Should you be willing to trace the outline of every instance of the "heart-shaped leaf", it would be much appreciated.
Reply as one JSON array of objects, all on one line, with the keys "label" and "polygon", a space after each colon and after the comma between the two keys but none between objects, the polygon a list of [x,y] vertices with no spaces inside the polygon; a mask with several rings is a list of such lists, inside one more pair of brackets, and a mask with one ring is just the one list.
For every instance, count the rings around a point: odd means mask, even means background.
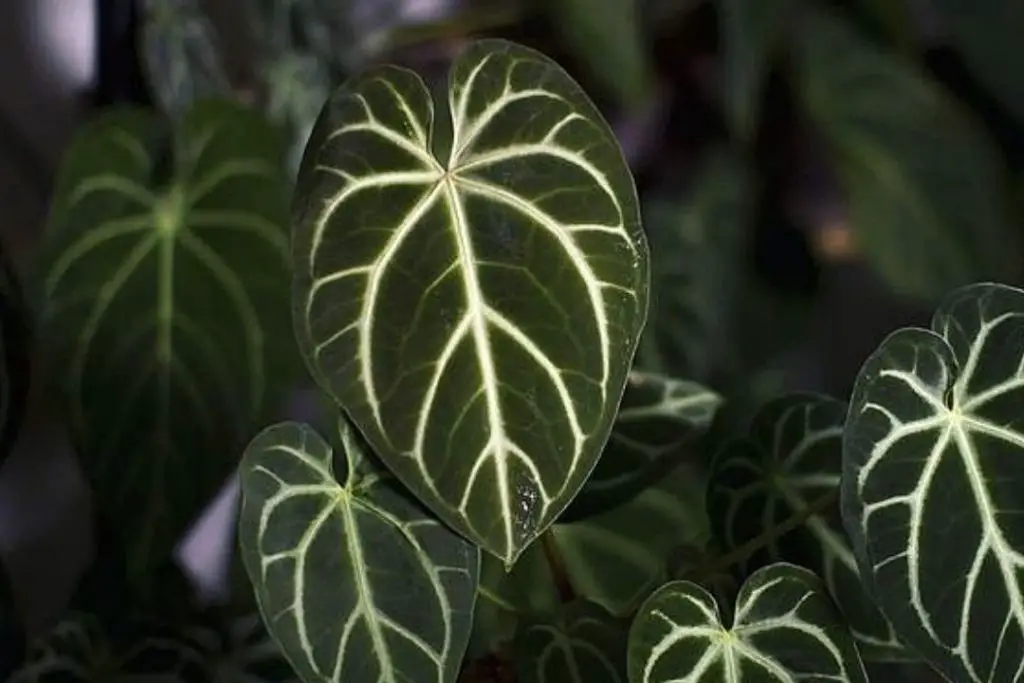
[{"label": "heart-shaped leaf", "polygon": [[440,518],[509,565],[568,505],[592,470],[608,438],[647,310],[648,248],[640,225],[633,179],[609,127],[578,85],[554,62],[530,49],[498,39],[474,42],[454,61],[446,103],[437,106],[419,75],[399,67],[378,67],[346,83],[329,101],[307,147],[295,203],[296,327],[304,355],[321,384],[345,409],[389,468]]},{"label": "heart-shaped leaf", "polygon": [[0,468],[14,449],[26,411],[31,381],[31,359],[32,337],[29,322],[29,313],[26,307],[22,288],[5,254],[0,251]]},{"label": "heart-shaped leaf", "polygon": [[262,616],[290,662],[306,683],[357,680],[454,682],[469,639],[479,571],[479,550],[412,502],[386,471],[375,471],[354,429],[342,420],[338,460],[345,464],[341,485],[335,477],[333,448],[309,426],[286,422],[264,430],[247,448],[241,467],[242,500],[239,521],[239,540],[247,573],[254,584]]},{"label": "heart-shaped leaf", "polygon": [[559,519],[559,523],[567,523],[605,512],[628,501],[672,470],[694,451],[690,448],[707,432],[722,401],[720,395],[696,383],[634,370],[630,374],[610,438],[597,465],[573,503]]},{"label": "heart-shaped leaf", "polygon": [[1008,213],[1005,171],[999,151],[970,114],[929,77],[896,55],[877,46],[854,27],[816,6],[807,8],[803,25],[796,33],[796,86],[809,123],[815,127],[825,142],[849,203],[849,220],[857,246],[874,269],[900,294],[930,300],[941,298],[949,290],[983,278],[1012,282],[1021,272],[1019,237]]},{"label": "heart-shaped leaf", "polygon": [[717,538],[726,552],[737,549],[794,520],[800,524],[792,531],[773,538],[744,564],[746,573],[759,566],[780,561],[793,563],[811,569],[821,577],[846,618],[864,656],[873,659],[908,658],[891,627],[868,596],[859,577],[856,560],[843,526],[839,505],[839,490],[842,467],[842,437],[847,404],[832,398],[808,394],[792,394],[770,401],[755,415],[747,435],[728,442],[714,459],[707,498],[708,515]]},{"label": "heart-shaped leaf", "polygon": [[627,625],[594,603],[578,601],[565,606],[553,615],[533,616],[523,620],[517,630],[513,647],[517,683],[626,683],[626,651]]},{"label": "heart-shaped leaf", "polygon": [[823,681],[838,683],[867,683],[867,676],[852,637],[818,577],[807,569],[777,563],[754,572],[744,583],[737,599],[731,626],[727,624],[714,597],[699,585],[686,581],[670,582],[659,589],[641,607],[630,630],[628,655],[629,683],[665,683],[681,681],[708,683],[738,683],[751,680],[779,683],[809,683]]},{"label": "heart-shaped leaf", "polygon": [[104,115],[81,131],[63,161],[41,262],[41,338],[47,342],[47,367],[64,404],[70,430],[101,514],[122,535],[132,577],[145,579],[150,570],[170,555],[181,536],[226,480],[263,414],[281,401],[300,359],[288,333],[290,263],[287,226],[288,184],[282,169],[283,148],[271,125],[241,105],[212,101],[195,106],[172,132],[165,121],[149,111],[117,109]]},{"label": "heart-shaped leaf", "polygon": [[905,328],[890,335],[863,365],[853,390],[843,442],[842,512],[861,570],[882,610],[905,641],[951,681],[1024,681],[1021,652],[1024,633],[1024,534],[1018,514],[1024,478],[1018,459],[1024,456],[1024,291],[994,284],[976,284],[952,292],[936,311],[929,329]]},{"label": "heart-shaped leaf", "polygon": [[64,615],[52,631],[34,647],[25,664],[7,683],[136,683],[143,681],[174,683],[221,683],[209,676],[202,648],[188,637],[146,624],[123,624],[117,633],[111,633],[100,619],[91,614],[73,611]]}]

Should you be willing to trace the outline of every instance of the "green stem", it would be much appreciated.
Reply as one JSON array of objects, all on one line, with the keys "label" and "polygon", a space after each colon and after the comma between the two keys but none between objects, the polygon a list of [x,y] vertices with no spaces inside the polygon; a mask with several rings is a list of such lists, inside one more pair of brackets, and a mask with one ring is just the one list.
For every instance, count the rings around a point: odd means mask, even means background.
[{"label": "green stem", "polygon": [[826,510],[838,502],[839,492],[838,486],[813,501],[805,508],[782,523],[773,527],[765,532],[711,562],[695,569],[692,577],[682,577],[697,583],[705,581],[726,569],[744,560],[752,554],[804,524],[809,518]]},{"label": "green stem", "polygon": [[556,540],[550,527],[540,538],[545,557],[552,573],[559,598],[562,603],[572,602],[576,596],[563,560],[559,551]]}]

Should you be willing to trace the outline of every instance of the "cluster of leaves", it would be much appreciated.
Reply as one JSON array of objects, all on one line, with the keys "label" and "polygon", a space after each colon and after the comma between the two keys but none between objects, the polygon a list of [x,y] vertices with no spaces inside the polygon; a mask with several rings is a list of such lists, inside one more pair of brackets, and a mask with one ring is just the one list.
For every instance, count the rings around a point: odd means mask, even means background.
[{"label": "cluster of leaves", "polygon": [[[370,24],[324,0],[250,0],[243,7],[258,53],[236,74],[210,18],[195,0],[147,0],[141,40],[160,112],[126,107],[105,112],[81,132],[64,159],[43,247],[30,288],[39,354],[91,487],[116,580],[87,588],[52,631],[3,664],[18,681],[364,681],[729,681],[895,680],[895,665],[937,672],[954,683],[1024,681],[1023,541],[1016,532],[1024,319],[1024,291],[1017,290],[1020,233],[1004,160],[977,117],[921,66],[901,3],[863,3],[843,13],[818,0],[609,2],[604,15],[585,0],[509,4],[500,24],[539,14],[601,98],[601,111],[553,58],[505,39],[472,41],[452,58],[446,79],[373,63],[409,36],[375,21],[402,13],[401,2],[382,2]],[[746,264],[771,197],[758,170],[777,75],[846,199],[857,249],[895,291],[937,303],[932,326],[895,331],[863,365],[849,400],[779,390],[771,364],[799,326],[801,309]],[[709,11],[715,16],[723,85],[716,97],[727,129],[686,173],[631,169],[603,112],[636,112],[659,92],[659,62],[645,44]],[[237,530],[246,579],[241,602],[226,610],[196,602],[185,578],[165,569],[177,542],[236,469],[243,483]],[[991,0],[973,14],[956,2],[933,3],[956,24],[954,45],[1007,112],[1021,114],[1019,93],[989,67],[1024,17]],[[11,449],[27,399],[30,338],[19,287],[3,270],[0,462]],[[304,377],[302,361],[330,409],[324,424],[270,423]],[[458,15],[475,32],[494,19],[484,10]],[[418,26],[419,36],[449,36],[451,25]],[[637,190],[633,175],[658,178]]]}]

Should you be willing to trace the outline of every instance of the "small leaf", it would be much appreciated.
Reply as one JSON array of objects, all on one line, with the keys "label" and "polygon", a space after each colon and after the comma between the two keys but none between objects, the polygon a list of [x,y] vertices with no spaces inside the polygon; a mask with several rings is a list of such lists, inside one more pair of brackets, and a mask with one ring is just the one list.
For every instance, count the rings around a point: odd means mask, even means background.
[{"label": "small leaf", "polygon": [[713,462],[707,499],[708,516],[726,552],[737,549],[795,518],[804,520],[798,528],[771,540],[743,566],[747,575],[757,566],[782,561],[806,567],[822,577],[856,637],[863,656],[874,660],[910,658],[889,625],[867,594],[859,577],[857,565],[840,516],[838,494],[842,464],[842,436],[847,404],[827,397],[807,394],[792,394],[768,402],[755,416],[748,435],[727,443]]},{"label": "small leaf", "polygon": [[142,0],[143,14],[141,21],[141,54],[148,81],[162,110],[181,116],[198,100],[215,97],[229,97],[232,90],[223,60],[220,42],[216,29],[198,0]]},{"label": "small leaf", "polygon": [[878,604],[902,638],[950,681],[1021,681],[1021,645],[1024,641],[1024,544],[1018,511],[1024,478],[1019,464],[1024,455],[1024,370],[1024,291],[1000,285],[979,283],[952,292],[935,312],[930,329],[906,328],[891,334],[862,366],[853,391],[843,441],[842,512],[861,570]]},{"label": "small leaf", "polygon": [[287,422],[265,429],[248,447],[241,466],[242,503],[239,524],[239,538],[246,570],[255,588],[262,616],[292,665],[306,683],[357,680],[454,682],[467,645],[479,574],[479,551],[408,499],[386,472],[370,473],[356,432],[342,421],[338,458],[346,465],[339,485],[332,463],[335,457],[329,444],[308,426]]},{"label": "small leaf", "polygon": [[1008,217],[1007,180],[999,153],[982,129],[956,101],[927,76],[896,56],[873,45],[852,27],[821,11],[808,11],[805,24],[797,33],[796,65],[797,87],[807,117],[823,138],[848,199],[850,224],[858,247],[870,264],[898,294],[931,300],[956,287],[981,279],[1012,281],[1021,273],[1016,231]]},{"label": "small leaf", "polygon": [[637,0],[603,0],[599,11],[595,11],[592,0],[551,0],[543,4],[552,28],[560,34],[566,46],[581,63],[582,68],[622,106],[633,109],[643,104],[652,94],[656,80],[647,37],[644,32]]},{"label": "small leaf", "polygon": [[640,225],[634,184],[617,142],[596,108],[558,65],[531,49],[500,40],[481,40],[466,48],[451,69],[447,104],[436,105],[422,79],[410,70],[389,66],[369,70],[337,91],[325,108],[304,159],[295,205],[295,304],[297,332],[304,353],[319,382],[349,414],[387,466],[442,520],[509,565],[556,519],[582,487],[608,439],[647,309],[648,249]]},{"label": "small leaf", "polygon": [[531,617],[522,621],[516,634],[514,645],[514,655],[517,683],[626,683],[626,625],[595,604],[579,600],[562,608],[557,615]]},{"label": "small leaf", "polygon": [[227,615],[216,610],[207,624],[195,626],[188,631],[194,642],[202,643],[205,665],[213,683],[299,683],[299,678],[266,627],[258,612]]},{"label": "small leaf", "polygon": [[756,133],[764,87],[772,66],[775,53],[792,21],[793,0],[716,0],[719,28],[722,43],[723,81],[725,108],[735,135],[747,143]]},{"label": "small leaf", "polygon": [[47,367],[67,415],[69,428],[102,517],[115,526],[127,550],[130,576],[145,581],[154,564],[162,563],[235,467],[238,455],[265,412],[278,406],[299,363],[293,340],[285,333],[289,322],[288,185],[282,170],[282,149],[272,127],[249,109],[225,102],[205,102],[190,110],[174,133],[158,115],[135,109],[114,109],[82,130],[64,158],[41,259],[41,339],[46,340]]},{"label": "small leaf", "polygon": [[209,677],[201,647],[190,639],[148,624],[127,624],[117,633],[111,633],[98,618],[90,614],[74,611],[64,615],[54,629],[34,647],[25,665],[7,683],[136,683],[143,681],[174,683],[221,683]]},{"label": "small leaf", "polygon": [[1018,121],[1024,123],[1024,87],[1018,75],[1024,71],[1024,57],[1020,49],[1019,40],[1024,31],[1024,5],[1017,0],[932,0],[930,6],[942,28],[962,55],[967,67],[980,84],[999,100]]},{"label": "small leaf", "polygon": [[630,500],[653,483],[658,481],[694,452],[692,447],[709,428],[722,399],[718,394],[696,383],[638,371],[630,373],[612,433],[599,462],[578,496],[559,519],[559,523],[566,523],[604,512]]},{"label": "small leaf", "polygon": [[821,681],[840,683],[868,683],[855,643],[817,576],[808,570],[791,565],[777,564],[758,570],[747,579],[738,595],[731,627],[727,625],[713,596],[698,585],[684,580],[662,585],[640,608],[629,633],[628,662],[630,683],[666,683],[678,681],[737,683],[753,680],[782,683],[809,683]]},{"label": "small leaf", "polygon": [[32,336],[29,324],[29,312],[25,304],[23,290],[5,253],[0,250],[0,469],[14,450],[26,412],[31,382],[31,364]]}]

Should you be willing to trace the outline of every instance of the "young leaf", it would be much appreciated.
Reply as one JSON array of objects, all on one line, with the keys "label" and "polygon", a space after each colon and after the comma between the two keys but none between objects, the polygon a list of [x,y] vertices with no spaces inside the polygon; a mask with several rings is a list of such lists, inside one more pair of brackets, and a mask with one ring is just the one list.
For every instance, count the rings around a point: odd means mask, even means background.
[{"label": "young leaf", "polygon": [[[335,456],[329,444],[308,426],[285,422],[262,431],[247,448],[241,467],[242,502],[239,523],[239,538],[246,570],[255,588],[262,616],[292,665],[306,683],[357,680],[454,682],[467,645],[479,574],[479,551],[408,499],[385,472],[374,472],[353,428],[341,422],[341,452]],[[335,457],[346,465],[339,485],[332,462]]]},{"label": "young leaf", "polygon": [[1024,548],[1018,513],[1024,479],[1017,458],[1024,458],[1020,404],[1024,396],[1024,291],[994,284],[976,284],[953,291],[935,312],[930,329],[906,328],[891,334],[862,366],[853,391],[843,442],[842,510],[861,570],[882,610],[903,640],[950,680],[1016,682],[1022,677],[1021,645],[1024,641],[1024,610],[1022,576]]},{"label": "young leaf", "polygon": [[1020,272],[1016,232],[1008,216],[1007,182],[998,152],[979,125],[941,88],[907,63],[871,44],[854,29],[822,11],[807,11],[805,23],[797,33],[797,87],[809,121],[823,137],[848,198],[851,225],[858,247],[869,262],[899,294],[933,300],[951,289],[981,278],[1012,282]]},{"label": "young leaf", "polygon": [[31,381],[31,331],[29,325],[29,313],[26,307],[21,286],[5,254],[0,251],[0,469],[13,451],[20,433],[20,429],[26,412]]},{"label": "young leaf", "polygon": [[933,0],[930,4],[942,27],[962,55],[967,66],[978,82],[997,98],[1018,121],[1024,122],[1024,87],[1019,76],[1024,67],[1019,41],[1024,31],[1024,5],[1017,0],[986,0],[982,2],[969,0]]},{"label": "young leaf", "polygon": [[531,617],[522,621],[517,631],[513,646],[517,683],[626,683],[626,625],[592,602],[578,601],[565,606],[556,615]]},{"label": "young leaf", "polygon": [[816,574],[794,565],[775,564],[754,572],[743,585],[737,599],[731,626],[727,625],[713,596],[700,586],[684,580],[664,585],[643,604],[629,631],[628,662],[630,683],[667,683],[675,681],[738,683],[751,680],[779,683],[810,683],[814,681],[833,681],[837,683],[867,683],[867,677],[854,641]]},{"label": "young leaf", "polygon": [[117,633],[111,633],[97,616],[72,610],[64,615],[54,629],[34,647],[25,665],[15,673],[8,683],[137,683],[141,681],[157,681],[169,683],[221,683],[209,676],[202,649],[189,638],[150,625],[134,624]]},{"label": "young leaf", "polygon": [[735,136],[744,141],[750,141],[756,133],[763,89],[773,63],[774,54],[792,20],[793,0],[716,0],[722,45],[724,105]]},{"label": "young leaf", "polygon": [[605,512],[630,500],[678,466],[691,453],[686,446],[693,446],[709,428],[722,399],[718,394],[696,383],[633,370],[630,374],[610,438],[592,474],[572,504],[559,519],[559,523],[567,523]]},{"label": "young leaf", "polygon": [[142,0],[143,13],[141,25],[141,57],[154,97],[163,111],[182,116],[198,100],[214,97],[231,96],[232,88],[223,62],[219,36],[198,0]]},{"label": "young leaf", "polygon": [[842,467],[842,436],[847,404],[824,396],[794,393],[769,402],[755,415],[748,435],[726,443],[713,462],[707,498],[708,514],[715,534],[726,552],[740,548],[796,518],[802,522],[793,531],[772,539],[744,565],[746,574],[755,566],[781,561],[808,567],[821,577],[847,621],[864,657],[876,660],[909,658],[890,626],[868,596],[859,577],[857,565],[840,516],[838,492]]},{"label": "young leaf", "polygon": [[295,205],[296,327],[303,351],[318,381],[348,412],[388,467],[441,519],[509,565],[568,505],[592,470],[608,438],[647,310],[648,248],[641,229],[633,180],[609,127],[586,96],[562,69],[539,52],[498,39],[474,42],[453,63],[446,101],[436,106],[422,79],[410,70],[389,66],[373,69],[348,82],[333,95],[316,126],[303,163]]},{"label": "young leaf", "polygon": [[260,615],[256,612],[233,615],[220,614],[218,610],[209,624],[203,624],[189,630],[189,634],[195,642],[201,643],[206,667],[213,683],[299,683],[299,678],[288,661],[283,655],[280,647],[268,631]]},{"label": "young leaf", "polygon": [[73,439],[102,516],[119,527],[133,577],[141,577],[170,554],[182,534],[229,476],[259,417],[278,402],[299,361],[292,338],[280,332],[289,322],[288,186],[282,171],[282,149],[272,128],[252,111],[226,102],[205,102],[190,110],[172,136],[166,122],[147,111],[118,109],[105,114],[80,133],[63,161],[41,262],[41,339],[48,341],[47,364],[64,404]]}]

